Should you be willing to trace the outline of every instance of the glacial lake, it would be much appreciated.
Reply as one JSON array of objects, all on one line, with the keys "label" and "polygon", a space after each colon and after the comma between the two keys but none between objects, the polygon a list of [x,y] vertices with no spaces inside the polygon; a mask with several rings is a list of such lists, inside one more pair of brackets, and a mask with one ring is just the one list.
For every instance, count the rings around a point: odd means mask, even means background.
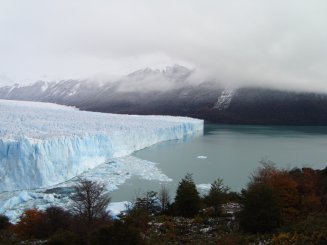
[{"label": "glacial lake", "polygon": [[160,143],[142,150],[135,152],[132,156],[142,159],[158,163],[157,167],[173,181],[161,183],[157,181],[149,181],[134,177],[128,180],[116,190],[111,193],[112,201],[119,201],[130,200],[150,190],[158,191],[161,184],[165,184],[173,196],[179,181],[184,177],[186,173],[192,173],[196,184],[208,184],[219,178],[224,179],[224,184],[230,187],[234,191],[239,191],[246,186],[253,171],[260,166],[260,160],[266,160],[273,161],[277,167],[289,169],[296,167],[309,167],[320,169],[327,166],[327,127],[255,126],[223,125],[213,124],[205,124],[204,136],[202,136]]}]

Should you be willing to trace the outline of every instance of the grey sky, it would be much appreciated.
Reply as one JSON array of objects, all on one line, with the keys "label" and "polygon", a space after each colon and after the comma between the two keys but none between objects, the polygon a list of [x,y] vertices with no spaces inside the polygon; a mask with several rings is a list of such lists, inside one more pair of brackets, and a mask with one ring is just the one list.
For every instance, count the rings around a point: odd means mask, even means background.
[{"label": "grey sky", "polygon": [[196,69],[207,76],[213,77],[232,86],[247,85],[259,85],[280,88],[321,91],[327,91],[327,0],[273,0],[209,0],[205,1],[179,0],[119,0],[115,1],[107,0],[54,0],[0,0],[0,84],[16,82],[30,82],[40,79],[50,80],[76,78],[107,78],[119,76],[144,67],[160,68],[177,63]]}]

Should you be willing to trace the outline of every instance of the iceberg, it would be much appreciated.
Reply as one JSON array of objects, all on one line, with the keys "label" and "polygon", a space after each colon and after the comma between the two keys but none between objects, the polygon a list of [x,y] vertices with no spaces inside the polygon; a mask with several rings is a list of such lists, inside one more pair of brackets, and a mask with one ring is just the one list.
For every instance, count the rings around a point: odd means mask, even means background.
[{"label": "iceberg", "polygon": [[[73,107],[63,106],[49,103],[0,100],[0,191],[10,191],[27,190],[54,185],[68,180],[84,172],[116,158],[127,156],[136,151],[160,142],[169,140],[180,139],[187,136],[203,134],[203,120],[184,117],[158,116],[123,115],[81,111]],[[18,199],[26,200],[31,198],[25,194]],[[19,200],[11,200],[15,202]]]}]

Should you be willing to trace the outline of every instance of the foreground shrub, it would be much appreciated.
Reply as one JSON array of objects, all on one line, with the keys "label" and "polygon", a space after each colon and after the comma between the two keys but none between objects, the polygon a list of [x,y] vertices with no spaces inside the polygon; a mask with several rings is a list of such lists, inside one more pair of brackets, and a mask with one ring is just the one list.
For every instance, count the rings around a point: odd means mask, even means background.
[{"label": "foreground shrub", "polygon": [[[289,227],[289,232],[283,235],[291,237],[296,241],[292,244],[327,244],[327,214],[323,213],[315,213],[317,214],[312,214],[308,216],[304,219]],[[274,237],[274,241],[279,241],[281,235],[279,234],[278,236]]]},{"label": "foreground shrub", "polygon": [[77,235],[70,231],[59,231],[50,238],[47,243],[49,245],[76,245],[80,244],[80,242],[77,236]]},{"label": "foreground shrub", "polygon": [[144,244],[141,238],[140,233],[135,227],[128,225],[127,225],[120,221],[115,221],[113,225],[105,227],[100,228],[91,234],[91,244],[93,245],[122,244]]},{"label": "foreground shrub", "polygon": [[[260,241],[262,242],[266,240],[266,238],[258,236],[252,235],[253,236],[241,234],[237,234],[231,233],[233,234],[227,234],[218,239],[216,244],[223,245],[240,245],[257,244],[261,244],[259,243]],[[263,242],[262,244],[264,244]]]},{"label": "foreground shrub", "polygon": [[244,205],[241,215],[240,225],[243,230],[250,232],[270,232],[279,227],[281,220],[281,215],[278,204],[277,199],[272,189],[268,186],[262,183],[252,184],[244,194],[243,206]]},{"label": "foreground shrub", "polygon": [[47,237],[47,233],[44,228],[46,227],[46,214],[42,211],[40,211],[36,209],[27,209],[20,217],[20,221],[15,225],[13,229],[16,234],[22,239],[42,239]]},{"label": "foreground shrub", "polygon": [[4,215],[0,215],[0,231],[3,230],[8,229],[10,225],[9,219],[8,217]]},{"label": "foreground shrub", "polygon": [[4,215],[0,215],[0,244],[3,245],[10,245],[17,244],[10,229],[11,225],[11,224],[8,217]]},{"label": "foreground shrub", "polygon": [[71,218],[72,220],[72,215],[67,211],[60,207],[58,207],[52,206],[54,207],[50,207],[45,210],[46,220],[46,227],[43,228],[46,229],[47,236],[50,236],[60,230],[66,230],[70,228]]}]

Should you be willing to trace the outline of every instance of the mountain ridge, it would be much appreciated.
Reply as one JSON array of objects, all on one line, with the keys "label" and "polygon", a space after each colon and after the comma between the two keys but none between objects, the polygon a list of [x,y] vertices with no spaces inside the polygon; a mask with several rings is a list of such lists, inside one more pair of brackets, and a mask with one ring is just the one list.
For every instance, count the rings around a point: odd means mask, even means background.
[{"label": "mountain ridge", "polygon": [[0,99],[36,101],[47,102],[75,106],[82,110],[125,114],[190,116],[216,123],[286,125],[327,125],[327,95],[309,92],[295,92],[253,87],[247,87],[235,89],[225,87],[212,80],[194,81],[194,71],[179,65],[175,65],[162,70],[146,68],[135,71],[115,81],[101,82],[95,82],[88,80],[65,80],[54,82],[38,81],[30,85],[16,85],[0,87]]}]

